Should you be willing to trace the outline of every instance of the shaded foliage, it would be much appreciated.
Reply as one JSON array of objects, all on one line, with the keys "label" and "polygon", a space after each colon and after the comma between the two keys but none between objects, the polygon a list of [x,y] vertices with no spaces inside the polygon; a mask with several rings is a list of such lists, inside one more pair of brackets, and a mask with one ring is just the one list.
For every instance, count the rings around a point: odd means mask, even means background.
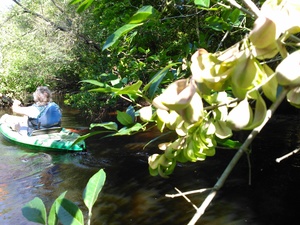
[{"label": "shaded foliage", "polygon": [[[238,39],[247,31],[246,25],[248,18],[238,10],[212,2],[210,8],[195,7],[194,1],[121,1],[73,1],[73,5],[60,0],[43,2],[23,0],[19,5],[15,4],[12,10],[4,16],[1,31],[1,37],[11,36],[1,43],[1,51],[3,55],[0,92],[14,96],[34,90],[37,85],[48,85],[57,90],[70,93],[66,99],[66,103],[78,108],[91,118],[99,118],[99,109],[116,105],[117,101],[114,95],[106,94],[102,96],[87,93],[92,86],[86,83],[79,83],[80,80],[94,79],[116,87],[123,87],[140,80],[145,84],[150,81],[155,74],[170,63],[185,62],[187,65],[175,64],[167,72],[162,84],[167,84],[179,78],[190,76],[190,71],[183,69],[188,66],[191,55],[196,49],[201,47],[211,51],[228,47]],[[121,27],[127,24],[132,16],[141,8],[148,5],[153,7],[156,13],[153,17],[118,39],[114,45],[107,49],[101,51],[108,37]],[[231,32],[230,38],[226,32]],[[12,18],[5,21],[8,17]]]}]

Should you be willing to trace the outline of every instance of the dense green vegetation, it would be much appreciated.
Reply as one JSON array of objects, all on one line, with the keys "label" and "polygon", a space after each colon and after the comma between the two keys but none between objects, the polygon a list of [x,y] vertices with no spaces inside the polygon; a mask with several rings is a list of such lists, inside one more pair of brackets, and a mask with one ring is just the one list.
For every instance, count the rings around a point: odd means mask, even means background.
[{"label": "dense green vegetation", "polygon": [[[198,48],[202,47],[212,51],[220,50],[228,47],[241,38],[247,30],[247,24],[251,24],[253,20],[231,6],[212,2],[211,8],[195,7],[194,1],[172,1],[168,2],[154,1],[93,1],[86,10],[75,11],[79,4],[71,5],[66,1],[23,1],[19,4],[13,4],[13,9],[1,17],[1,45],[2,63],[0,92],[15,97],[23,96],[27,92],[33,91],[37,85],[43,84],[48,85],[53,89],[70,93],[65,101],[73,106],[77,107],[90,116],[99,117],[99,107],[113,105],[117,100],[112,96],[95,95],[87,91],[92,87],[86,84],[79,83],[80,80],[93,79],[118,87],[129,85],[138,80],[142,80],[145,85],[159,70],[172,63],[189,61],[192,53]],[[107,38],[120,27],[128,22],[131,16],[144,5],[152,5],[156,14],[142,25],[123,36],[113,46],[102,51]],[[176,64],[168,71],[163,83],[168,83],[182,77],[187,77],[191,74],[189,70],[183,70],[181,64]]]}]

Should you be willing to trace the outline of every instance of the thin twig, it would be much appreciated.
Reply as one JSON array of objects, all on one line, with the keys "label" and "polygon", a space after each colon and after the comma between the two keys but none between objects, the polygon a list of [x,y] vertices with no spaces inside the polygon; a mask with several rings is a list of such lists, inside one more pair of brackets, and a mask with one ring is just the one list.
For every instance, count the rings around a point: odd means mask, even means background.
[{"label": "thin twig", "polygon": [[253,1],[249,0],[243,0],[244,4],[248,5],[247,6],[255,16],[256,18],[260,16],[261,15],[261,11],[259,9],[255,4]]},{"label": "thin twig", "polygon": [[236,8],[249,15],[252,17],[255,17],[255,14],[252,12],[246,9],[239,4],[234,0],[226,0],[227,2]]},{"label": "thin twig", "polygon": [[209,190],[212,190],[212,188],[205,188],[196,190],[185,192],[182,193],[182,192],[179,194],[167,194],[164,196],[172,198],[178,197],[182,197],[183,195],[187,195],[199,193],[202,193]]},{"label": "thin twig", "polygon": [[252,168],[251,170],[252,166],[251,168],[250,152],[248,151],[247,150],[247,155],[248,169],[249,167],[248,171],[249,175],[248,173],[248,185],[251,185],[252,181],[251,183],[252,179]]},{"label": "thin twig", "polygon": [[283,160],[299,152],[300,150],[300,148],[299,148],[297,149],[296,149],[289,153],[281,157],[276,159],[276,162],[279,163]]},{"label": "thin twig", "polygon": [[227,31],[223,37],[216,50],[216,52],[220,49],[223,43],[229,34],[229,31]]},{"label": "thin twig", "polygon": [[187,198],[185,194],[181,192],[178,188],[175,187],[175,189],[180,195],[184,197],[187,201],[188,202],[197,210],[198,209],[196,205],[193,204],[189,198]]},{"label": "thin twig", "polygon": [[243,154],[248,148],[256,136],[270,119],[278,107],[285,98],[288,91],[288,89],[284,89],[280,94],[277,99],[271,106],[267,111],[266,116],[264,120],[261,125],[255,128],[249,135],[246,140],[232,159],[226,168],[218,181],[217,181],[212,190],[198,209],[188,224],[189,225],[194,225],[204,213],[206,209],[209,205],[215,196],[217,192],[224,184],[227,178],[239,160]]}]

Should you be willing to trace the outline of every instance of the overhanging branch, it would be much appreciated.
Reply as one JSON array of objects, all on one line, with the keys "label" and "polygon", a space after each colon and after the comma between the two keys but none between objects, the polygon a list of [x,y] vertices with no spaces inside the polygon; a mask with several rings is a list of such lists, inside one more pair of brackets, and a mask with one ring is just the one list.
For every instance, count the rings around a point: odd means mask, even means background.
[{"label": "overhanging branch", "polygon": [[[71,30],[71,29],[64,27],[61,26],[55,23],[49,19],[38,13],[34,12],[21,4],[21,3],[16,0],[11,0],[23,9],[24,13],[28,13],[39,18],[43,20],[49,24],[56,29],[65,32],[70,32]],[[81,39],[87,44],[93,46],[93,48],[100,52],[101,52],[101,47],[100,49],[99,44],[96,43],[92,40],[88,39],[85,35],[81,34],[77,34],[77,36]],[[55,4],[55,3],[53,0],[52,2]],[[54,6],[58,7],[57,5]],[[60,7],[59,10],[61,11]]]},{"label": "overhanging branch", "polygon": [[249,135],[246,140],[232,159],[226,168],[218,181],[217,181],[212,190],[201,205],[197,210],[193,217],[188,224],[189,225],[194,225],[204,213],[206,209],[209,205],[217,193],[217,192],[224,184],[227,178],[243,154],[248,148],[257,135],[262,130],[265,125],[270,119],[283,100],[284,100],[289,89],[285,88],[280,94],[277,99],[271,106],[267,112],[266,116],[264,120],[261,125],[255,128]]}]

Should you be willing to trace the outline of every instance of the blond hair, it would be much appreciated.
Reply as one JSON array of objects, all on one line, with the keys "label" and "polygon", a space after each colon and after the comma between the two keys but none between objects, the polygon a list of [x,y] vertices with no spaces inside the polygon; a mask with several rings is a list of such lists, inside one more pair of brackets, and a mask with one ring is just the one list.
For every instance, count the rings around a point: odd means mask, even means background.
[{"label": "blond hair", "polygon": [[51,92],[48,87],[44,86],[39,86],[33,94],[34,102],[39,105],[45,105],[51,101],[52,101],[52,96]]}]

